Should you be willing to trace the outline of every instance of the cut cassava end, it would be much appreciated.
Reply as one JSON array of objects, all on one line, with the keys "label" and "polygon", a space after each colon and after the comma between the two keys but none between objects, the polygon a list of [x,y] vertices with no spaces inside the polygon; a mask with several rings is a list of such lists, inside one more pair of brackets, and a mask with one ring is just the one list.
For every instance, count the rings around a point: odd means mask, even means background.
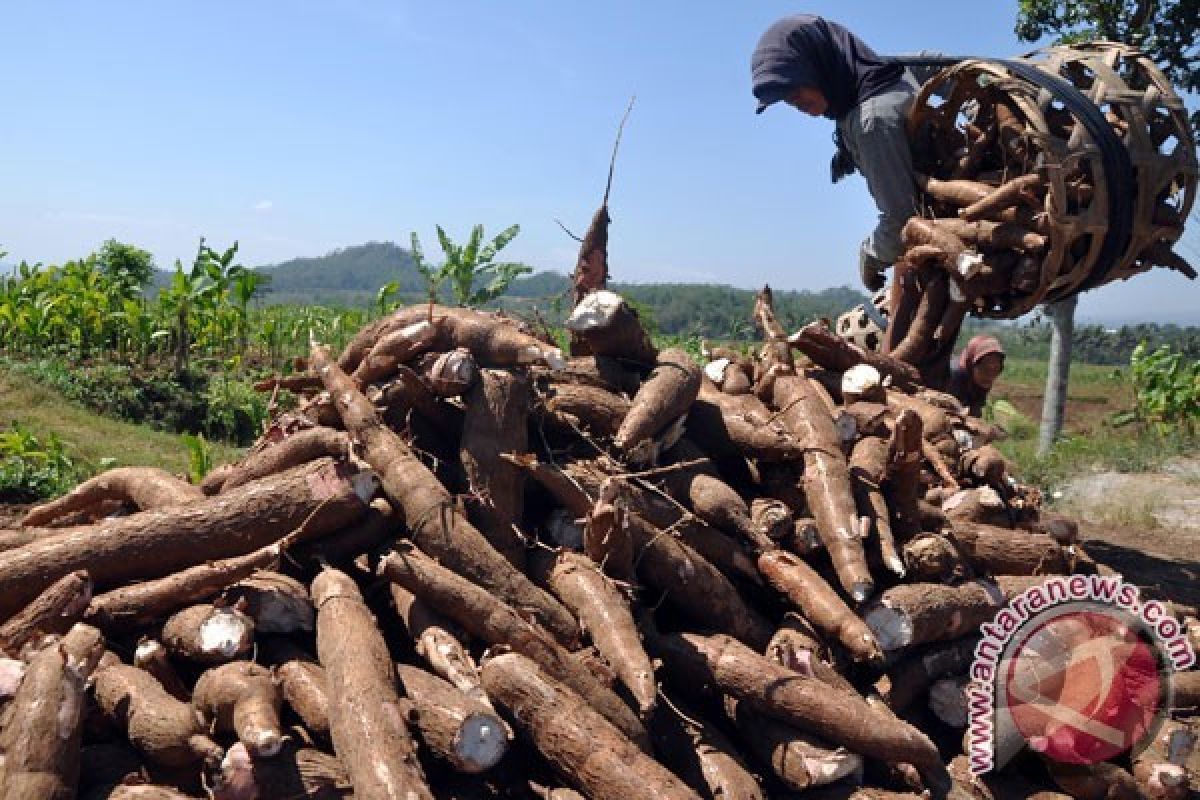
[{"label": "cut cassava end", "polygon": [[416,667],[397,665],[397,672],[406,696],[413,702],[416,727],[426,745],[440,758],[451,764],[456,770],[469,774],[476,774],[492,769],[507,752],[511,733],[506,725],[489,706],[485,706],[442,679]]},{"label": "cut cassava end", "polygon": [[843,372],[860,365],[872,366],[883,376],[890,379],[890,385],[902,390],[911,391],[921,383],[919,373],[912,365],[888,355],[874,351],[864,349],[837,335],[821,321],[810,323],[788,338],[790,344],[801,351],[818,365],[837,372]]},{"label": "cut cassava end", "polygon": [[886,678],[876,684],[884,701],[896,713],[904,712],[934,681],[946,676],[965,673],[971,666],[979,637],[973,635],[947,642],[937,642],[920,648],[889,666]]},{"label": "cut cassava end", "polygon": [[133,665],[153,675],[171,696],[185,703],[191,703],[191,693],[172,663],[164,645],[155,639],[145,638],[138,642],[133,655]]},{"label": "cut cassava end", "polygon": [[317,655],[327,672],[331,736],[336,754],[347,769],[357,797],[408,800],[433,797],[416,756],[416,750],[405,721],[405,709],[395,691],[393,667],[386,645],[356,584],[344,573],[326,568],[312,581],[312,598],[317,610]]},{"label": "cut cassava end", "polygon": [[137,511],[176,507],[189,504],[204,496],[200,489],[163,470],[150,467],[119,467],[107,471],[85,481],[60,498],[35,507],[26,514],[21,523],[23,527],[36,527],[49,525],[64,516],[83,513],[112,501],[130,506]]},{"label": "cut cassava end", "polygon": [[137,579],[159,578],[208,560],[240,555],[267,545],[303,527],[302,536],[310,539],[337,530],[361,516],[375,487],[370,473],[356,473],[324,460],[257,481],[221,495],[171,509],[157,509],[86,526],[6,552],[0,563],[0,616],[7,616],[26,604],[62,575],[85,568],[100,592]]},{"label": "cut cassava end", "polygon": [[865,614],[864,619],[882,648],[889,652],[924,643],[950,640],[977,631],[980,625],[991,620],[1004,602],[1004,594],[994,585],[980,580],[952,587],[939,584],[907,584],[893,587],[884,592]]},{"label": "cut cassava end", "polygon": [[506,601],[533,612],[546,628],[567,643],[576,635],[576,625],[569,612],[549,595],[536,587],[493,548],[457,507],[445,487],[396,434],[381,423],[369,401],[357,389],[347,375],[331,362],[328,351],[314,344],[312,358],[314,367],[334,397],[347,429],[363,447],[363,456],[379,473],[385,492],[403,514],[414,542],[424,551],[437,558],[448,567],[487,588]]},{"label": "cut cassava end", "polygon": [[580,299],[565,323],[567,329],[585,345],[589,355],[606,356],[647,365],[656,363],[658,351],[651,341],[634,310],[616,293],[603,289],[589,293]]},{"label": "cut cassava end", "polygon": [[235,733],[253,758],[269,758],[278,754],[282,745],[283,733],[279,716],[282,699],[278,686],[267,668],[250,662],[241,661],[222,665],[211,669],[201,675],[194,688],[192,703],[218,731]]},{"label": "cut cassava end", "polygon": [[230,661],[249,652],[253,646],[255,628],[253,619],[235,607],[218,607],[208,603],[187,608],[172,615],[163,626],[162,639],[171,655],[189,661],[206,664],[216,664]]},{"label": "cut cassava end", "polygon": [[223,604],[239,607],[254,620],[256,631],[264,634],[277,633],[284,634],[299,631],[312,631],[315,614],[307,590],[299,581],[282,573],[266,570],[260,570],[225,589],[221,595]]},{"label": "cut cassava end", "polygon": [[229,748],[221,765],[221,770],[212,789],[212,800],[271,800],[275,798],[292,798],[310,800],[337,800],[351,796],[353,791],[346,769],[334,756],[297,742],[287,741],[277,756],[269,759],[254,759],[240,741]]},{"label": "cut cassava end", "polygon": [[483,681],[489,696],[512,715],[534,745],[559,773],[593,800],[632,800],[636,798],[663,800],[698,800],[698,796],[667,770],[647,755],[575,692],[546,673],[533,661],[515,652],[492,658],[483,664]]},{"label": "cut cassava end", "polygon": [[725,705],[727,714],[736,727],[740,738],[762,762],[769,765],[772,771],[786,787],[798,792],[833,783],[862,770],[863,764],[861,756],[839,747],[831,747],[813,736],[755,711],[748,702],[726,697]]}]

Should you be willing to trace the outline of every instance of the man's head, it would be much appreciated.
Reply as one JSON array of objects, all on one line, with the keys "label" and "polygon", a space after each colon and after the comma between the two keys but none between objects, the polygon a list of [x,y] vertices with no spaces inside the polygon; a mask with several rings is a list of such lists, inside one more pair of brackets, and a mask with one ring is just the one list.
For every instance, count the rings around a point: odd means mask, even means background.
[{"label": "man's head", "polygon": [[816,117],[824,115],[828,108],[828,102],[823,92],[818,88],[806,86],[801,86],[793,89],[782,101],[805,114]]},{"label": "man's head", "polygon": [[[770,27],[761,38],[752,56],[752,91],[758,102],[757,113],[761,113],[772,104],[783,101],[807,112],[819,105],[823,114],[827,105],[820,84],[817,66],[813,61],[807,48],[797,47],[798,33],[816,25],[819,18],[808,15],[800,15],[780,20]],[[814,95],[820,96],[822,103],[816,104]],[[799,103],[793,103],[794,96]]]}]

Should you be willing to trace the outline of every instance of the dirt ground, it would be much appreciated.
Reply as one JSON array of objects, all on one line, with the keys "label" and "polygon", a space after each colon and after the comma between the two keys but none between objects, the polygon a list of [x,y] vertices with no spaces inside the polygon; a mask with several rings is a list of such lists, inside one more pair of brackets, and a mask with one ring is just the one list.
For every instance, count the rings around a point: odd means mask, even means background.
[{"label": "dirt ground", "polygon": [[1084,546],[1095,559],[1110,566],[1144,588],[1147,595],[1165,597],[1193,605],[1200,605],[1200,457],[1170,460],[1160,472],[1139,474],[1104,472],[1079,477],[1064,488],[1060,504],[1064,511],[1080,520]]}]

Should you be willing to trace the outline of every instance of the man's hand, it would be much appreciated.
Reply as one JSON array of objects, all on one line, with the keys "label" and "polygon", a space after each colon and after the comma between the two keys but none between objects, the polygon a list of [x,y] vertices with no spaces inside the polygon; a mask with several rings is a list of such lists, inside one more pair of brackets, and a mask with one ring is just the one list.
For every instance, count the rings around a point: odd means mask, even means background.
[{"label": "man's hand", "polygon": [[867,242],[865,241],[860,245],[859,256],[859,266],[861,279],[865,287],[872,292],[880,290],[885,286],[886,280],[884,273],[889,266],[867,252]]}]

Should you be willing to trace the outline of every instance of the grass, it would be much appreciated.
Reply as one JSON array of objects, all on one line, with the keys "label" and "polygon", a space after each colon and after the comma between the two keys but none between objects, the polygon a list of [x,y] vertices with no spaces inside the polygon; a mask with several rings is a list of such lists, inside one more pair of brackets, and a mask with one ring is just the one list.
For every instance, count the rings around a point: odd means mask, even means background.
[{"label": "grass", "polygon": [[[70,457],[94,471],[106,459],[112,459],[115,465],[156,466],[174,473],[188,474],[188,451],[181,436],[107,418],[65,399],[61,394],[26,377],[5,370],[0,373],[0,426],[7,427],[13,420],[40,436],[53,433],[62,440]],[[214,465],[233,461],[240,455],[237,448],[215,442],[210,445]]]},{"label": "grass", "polygon": [[[1197,453],[1200,441],[1175,433],[1165,435],[1134,425],[1116,427],[1109,421],[1114,413],[1132,408],[1133,392],[1127,369],[1073,363],[1068,387],[1066,427],[1062,438],[1045,457],[1037,456],[1040,414],[1046,374],[1046,362],[1009,358],[1002,379],[992,393],[990,407],[995,419],[1011,435],[998,446],[1015,465],[1018,477],[1051,493],[1073,477],[1089,472],[1104,470],[1133,473],[1157,470],[1169,458]],[[1122,510],[1122,514],[1142,524],[1150,517],[1149,509],[1131,506]]]}]

